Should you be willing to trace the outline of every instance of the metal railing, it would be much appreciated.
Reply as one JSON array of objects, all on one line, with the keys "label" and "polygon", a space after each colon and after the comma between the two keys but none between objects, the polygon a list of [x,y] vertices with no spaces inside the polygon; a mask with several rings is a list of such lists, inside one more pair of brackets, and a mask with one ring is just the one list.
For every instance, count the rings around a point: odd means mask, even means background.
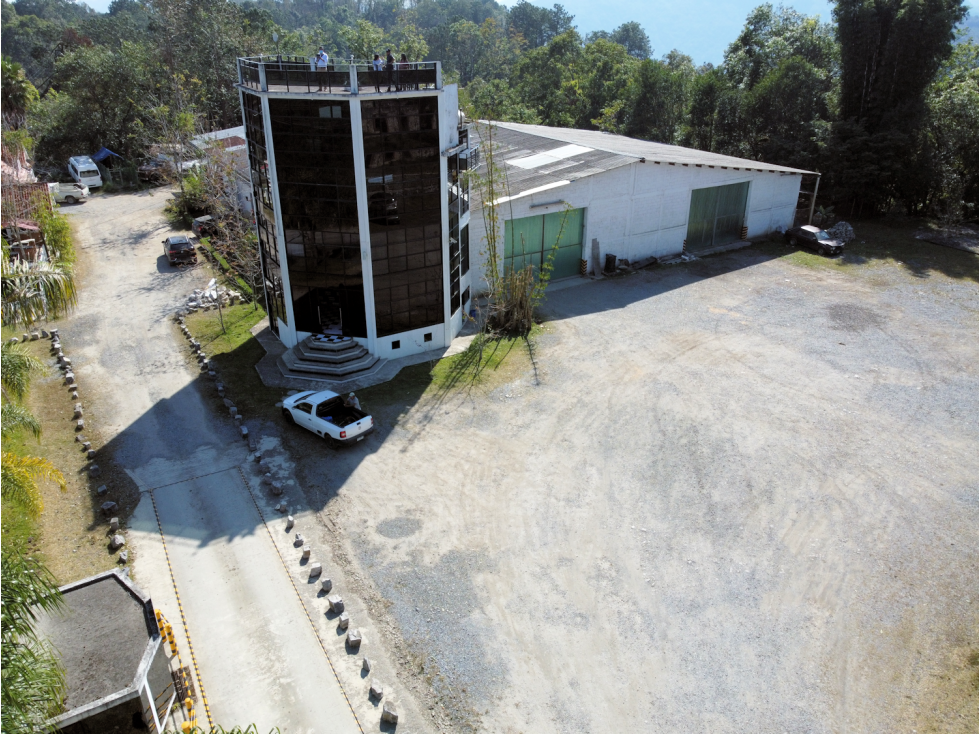
[{"label": "metal railing", "polygon": [[353,60],[332,61],[326,68],[316,68],[312,60],[306,57],[281,55],[238,58],[239,82],[242,86],[259,91],[268,92],[366,94],[433,89],[442,89],[440,62],[396,62],[394,69],[383,68],[379,71],[374,69],[372,62]]}]

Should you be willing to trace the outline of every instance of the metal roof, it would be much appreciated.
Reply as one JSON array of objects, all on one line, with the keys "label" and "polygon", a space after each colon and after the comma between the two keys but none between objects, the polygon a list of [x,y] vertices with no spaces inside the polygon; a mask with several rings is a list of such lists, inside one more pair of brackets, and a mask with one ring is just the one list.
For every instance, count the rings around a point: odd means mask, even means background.
[{"label": "metal roof", "polygon": [[647,162],[688,167],[714,168],[776,173],[808,174],[813,172],[699,150],[636,139],[604,132],[505,122],[481,121],[477,128],[483,141],[487,141],[487,125],[494,126],[493,139],[497,146],[497,162],[527,158],[570,145],[581,146],[592,151],[566,160],[560,160],[551,165],[527,168],[516,165],[505,165],[511,191],[521,192],[563,180],[569,181],[629,164],[643,157]]},{"label": "metal roof", "polygon": [[[481,122],[474,126],[475,133],[484,148],[489,144],[491,133],[496,164],[502,168],[506,176],[506,189],[509,195],[500,201],[514,198],[561,186],[580,178],[635,163],[636,157],[611,152],[581,143],[578,149],[572,150],[551,138],[537,133],[513,129],[517,127],[548,131],[547,127],[522,125],[516,126],[509,123],[493,123],[491,132],[488,124]],[[478,207],[479,203],[476,195],[473,205]],[[485,155],[480,160],[485,163]],[[550,152],[551,156],[543,155]]]}]

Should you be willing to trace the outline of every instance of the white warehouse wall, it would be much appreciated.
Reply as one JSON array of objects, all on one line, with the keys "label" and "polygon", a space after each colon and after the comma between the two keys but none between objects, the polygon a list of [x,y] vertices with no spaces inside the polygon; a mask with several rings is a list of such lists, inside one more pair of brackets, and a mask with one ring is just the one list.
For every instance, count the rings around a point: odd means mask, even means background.
[{"label": "white warehouse wall", "polygon": [[[749,239],[792,226],[802,175],[636,162],[516,199],[500,204],[499,258],[503,250],[502,221],[559,211],[568,203],[575,208],[586,208],[582,256],[590,260],[592,239],[598,239],[603,263],[606,252],[631,261],[680,254],[686,237],[691,194],[694,189],[749,182],[746,216]],[[485,293],[486,250],[484,212],[481,208],[473,211],[470,226],[473,293]]]}]

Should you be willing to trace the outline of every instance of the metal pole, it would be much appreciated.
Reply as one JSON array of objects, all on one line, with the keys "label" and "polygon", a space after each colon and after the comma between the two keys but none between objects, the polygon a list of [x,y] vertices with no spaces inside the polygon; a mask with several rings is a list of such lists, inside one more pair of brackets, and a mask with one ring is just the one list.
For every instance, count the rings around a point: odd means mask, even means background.
[{"label": "metal pole", "polygon": [[820,181],[821,177],[821,174],[817,174],[817,180],[815,185],[811,203],[809,215],[808,220],[808,224],[811,225],[814,213],[816,198],[818,191]]}]

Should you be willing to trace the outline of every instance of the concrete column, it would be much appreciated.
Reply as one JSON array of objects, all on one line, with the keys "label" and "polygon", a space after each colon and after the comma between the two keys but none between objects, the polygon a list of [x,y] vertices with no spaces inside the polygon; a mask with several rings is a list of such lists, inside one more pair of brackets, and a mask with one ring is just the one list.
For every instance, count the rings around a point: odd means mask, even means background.
[{"label": "concrete column", "polygon": [[[374,301],[368,196],[361,107],[361,100],[350,98],[350,113],[358,213],[358,226],[359,230],[367,330],[367,350],[376,355],[377,330]],[[355,81],[355,67],[351,66],[351,79]]]},{"label": "concrete column", "polygon": [[265,67],[263,62],[259,62],[258,65],[259,75],[260,89],[263,91],[268,91],[267,79],[266,78]]},{"label": "concrete column", "polygon": [[284,328],[280,321],[279,330],[279,338],[288,347],[293,347],[297,342],[295,317],[293,306],[284,231],[278,185],[268,97],[262,94],[262,108],[266,147],[268,158],[269,173],[275,216],[275,227],[278,253],[282,278],[283,296],[288,323]]}]

